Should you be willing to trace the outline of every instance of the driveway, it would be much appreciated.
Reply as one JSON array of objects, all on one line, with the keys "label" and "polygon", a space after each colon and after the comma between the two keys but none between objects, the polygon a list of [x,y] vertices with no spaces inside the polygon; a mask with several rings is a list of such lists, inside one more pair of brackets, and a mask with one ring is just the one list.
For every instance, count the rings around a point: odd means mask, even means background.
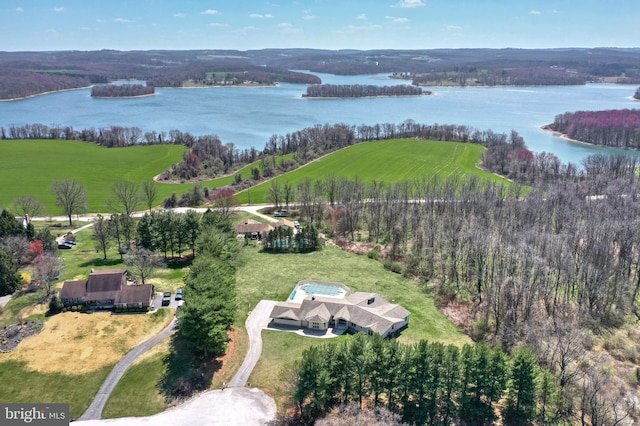
[{"label": "driveway", "polygon": [[276,302],[268,300],[261,300],[249,315],[245,323],[249,339],[250,347],[243,363],[235,375],[228,384],[228,387],[241,387],[245,386],[252,371],[261,355],[262,347],[261,330],[267,326],[269,320],[269,316]]},{"label": "driveway", "polygon": [[6,306],[11,299],[12,299],[12,295],[8,295],[0,297],[0,307],[2,307]]},{"label": "driveway", "polygon": [[114,419],[84,421],[77,423],[83,426],[100,426],[104,425],[123,426],[142,426],[159,425],[182,426],[228,426],[246,426],[263,425],[276,417],[276,406],[273,399],[259,389],[243,388],[228,388],[224,390],[215,390],[204,393],[184,404],[149,417],[130,417]]}]

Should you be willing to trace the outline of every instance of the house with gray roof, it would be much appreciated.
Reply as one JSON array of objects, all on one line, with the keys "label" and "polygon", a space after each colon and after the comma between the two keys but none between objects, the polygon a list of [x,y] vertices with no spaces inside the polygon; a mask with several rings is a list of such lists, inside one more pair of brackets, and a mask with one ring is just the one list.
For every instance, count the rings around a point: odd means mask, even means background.
[{"label": "house with gray roof", "polygon": [[136,308],[140,309],[149,307],[154,293],[154,286],[149,284],[133,285],[127,283],[127,269],[105,269],[91,272],[87,280],[65,281],[59,297],[65,306],[84,305],[91,309]]},{"label": "house with gray roof", "polygon": [[397,336],[401,330],[408,326],[410,313],[400,305],[391,303],[376,293],[357,292],[342,298],[330,297],[318,295],[307,295],[301,303],[287,302],[280,302],[276,303],[270,315],[272,324],[319,330],[326,330],[331,327],[335,330],[346,329],[371,335],[375,333],[379,334],[384,338]]}]

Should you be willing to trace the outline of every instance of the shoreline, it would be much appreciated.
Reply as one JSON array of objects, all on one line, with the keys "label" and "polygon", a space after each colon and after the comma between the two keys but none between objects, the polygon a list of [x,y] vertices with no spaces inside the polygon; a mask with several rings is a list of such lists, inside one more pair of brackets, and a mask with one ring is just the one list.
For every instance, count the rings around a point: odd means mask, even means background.
[{"label": "shoreline", "polygon": [[602,145],[598,145],[587,142],[574,139],[573,139],[562,133],[554,130],[550,128],[550,124],[546,124],[539,127],[546,132],[548,132],[552,133],[555,136],[566,141],[585,145],[590,146],[600,146]]},{"label": "shoreline", "polygon": [[93,98],[98,99],[130,99],[141,98],[155,96],[158,94],[156,92],[148,94],[131,96],[94,96],[92,95],[89,97]]},{"label": "shoreline", "polygon": [[635,151],[639,151],[639,149],[631,148],[625,148],[614,146],[601,145],[595,144],[588,142],[570,138],[569,136],[560,132],[554,130],[550,128],[550,124],[540,126],[540,128],[545,131],[551,133],[555,136],[565,141],[592,147],[610,148],[623,150],[627,151],[630,150]]},{"label": "shoreline", "polygon": [[436,94],[433,92],[425,92],[420,94],[414,95],[382,95],[360,96],[311,96],[301,95],[301,98],[308,99],[357,99],[380,98],[393,98],[410,97],[433,96]]},{"label": "shoreline", "polygon": [[62,89],[58,90],[39,93],[26,96],[22,97],[5,99],[0,99],[0,102],[11,102],[15,101],[24,100],[40,96],[53,94],[60,93],[68,91],[87,89],[88,89],[94,86],[92,85],[88,86],[86,86],[74,88]]}]

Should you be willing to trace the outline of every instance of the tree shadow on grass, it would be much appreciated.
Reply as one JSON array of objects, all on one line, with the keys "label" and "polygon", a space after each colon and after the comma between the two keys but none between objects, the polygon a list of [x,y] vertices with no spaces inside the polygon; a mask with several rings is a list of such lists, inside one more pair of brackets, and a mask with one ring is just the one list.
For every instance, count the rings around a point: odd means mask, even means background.
[{"label": "tree shadow on grass", "polygon": [[170,258],[166,259],[166,264],[167,268],[172,269],[182,269],[191,265],[193,261],[193,258],[190,253],[189,255],[182,257],[178,257]]},{"label": "tree shadow on grass", "polygon": [[166,403],[170,404],[174,402],[187,399],[197,393],[208,390],[211,386],[213,375],[221,368],[222,364],[219,360],[213,359],[206,359],[199,353],[194,352],[188,345],[187,339],[178,332],[171,337],[170,346],[170,352],[163,359],[164,367],[164,373],[159,383],[160,391],[164,398]]},{"label": "tree shadow on grass", "polygon": [[115,259],[109,259],[96,258],[89,260],[78,265],[82,267],[96,266],[100,267],[101,266],[111,266],[122,265],[123,261],[119,258]]}]

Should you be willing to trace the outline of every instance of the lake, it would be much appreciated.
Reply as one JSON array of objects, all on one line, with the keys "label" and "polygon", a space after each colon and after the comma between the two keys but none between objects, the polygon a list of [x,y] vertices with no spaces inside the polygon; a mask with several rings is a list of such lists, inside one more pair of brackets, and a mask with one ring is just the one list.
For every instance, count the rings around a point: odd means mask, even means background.
[{"label": "lake", "polygon": [[[588,155],[596,153],[630,152],[567,142],[541,130],[540,126],[552,122],[555,115],[569,111],[637,108],[639,104],[632,99],[637,85],[590,84],[583,86],[520,87],[424,87],[434,92],[433,96],[394,97],[349,99],[307,99],[300,96],[307,90],[305,85],[281,84],[275,87],[176,88],[156,88],[157,96],[131,99],[95,99],[90,97],[90,89],[81,89],[39,96],[22,100],[0,103],[0,126],[40,123],[48,125],[70,125],[76,129],[108,127],[112,125],[136,126],[145,131],[167,131],[176,129],[198,135],[217,134],[224,143],[234,143],[236,148],[263,147],[272,134],[284,134],[317,124],[344,122],[350,124],[400,123],[408,118],[421,123],[457,124],[471,126],[480,130],[507,132],[513,129],[520,133],[531,150],[552,152],[565,161],[578,162]],[[324,83],[392,85],[403,83],[386,75],[342,76],[318,74]]]}]

